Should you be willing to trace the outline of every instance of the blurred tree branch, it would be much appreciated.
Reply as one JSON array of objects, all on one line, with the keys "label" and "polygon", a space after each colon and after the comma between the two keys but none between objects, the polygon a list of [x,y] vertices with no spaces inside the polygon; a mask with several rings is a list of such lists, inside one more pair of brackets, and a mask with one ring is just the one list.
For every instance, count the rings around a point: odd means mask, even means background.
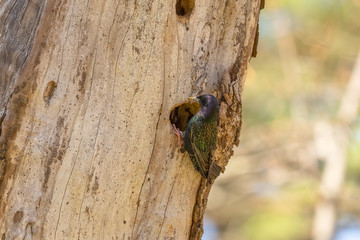
[{"label": "blurred tree branch", "polygon": [[315,124],[315,141],[318,152],[318,156],[326,162],[320,185],[319,193],[320,197],[315,209],[315,214],[313,222],[313,240],[330,240],[333,236],[336,217],[336,204],[341,191],[345,175],[346,157],[346,150],[349,137],[349,130],[351,123],[355,121],[357,116],[360,98],[360,52],[359,52],[351,77],[348,83],[346,91],[342,99],[338,114],[339,123],[333,124],[323,121]]}]

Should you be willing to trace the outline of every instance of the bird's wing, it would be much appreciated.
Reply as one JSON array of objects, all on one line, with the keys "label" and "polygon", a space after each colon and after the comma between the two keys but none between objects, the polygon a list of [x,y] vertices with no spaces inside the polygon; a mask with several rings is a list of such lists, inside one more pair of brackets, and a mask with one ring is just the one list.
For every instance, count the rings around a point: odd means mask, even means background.
[{"label": "bird's wing", "polygon": [[197,161],[199,168],[199,170],[203,176],[207,176],[208,171],[209,167],[210,150],[208,145],[206,141],[208,141],[207,140],[204,134],[204,127],[201,121],[195,121],[195,123],[194,121],[190,130],[190,140],[195,157],[196,162]]}]

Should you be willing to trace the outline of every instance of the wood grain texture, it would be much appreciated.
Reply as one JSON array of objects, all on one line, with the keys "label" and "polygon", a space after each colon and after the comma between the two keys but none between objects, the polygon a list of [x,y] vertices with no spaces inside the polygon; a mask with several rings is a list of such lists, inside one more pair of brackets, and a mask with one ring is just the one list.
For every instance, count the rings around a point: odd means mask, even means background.
[{"label": "wood grain texture", "polygon": [[[221,101],[221,117],[216,160],[223,168],[232,154],[232,146],[238,143],[241,120],[241,92],[255,37],[261,1],[240,0],[236,1],[196,1],[191,13],[184,16],[177,16],[175,9],[176,1],[64,1],[29,1],[18,7],[9,1],[3,0],[0,4],[0,11],[8,24],[1,28],[0,62],[5,64],[0,70],[3,111],[0,153],[1,160],[0,236],[5,239],[200,239],[202,232],[202,219],[210,186],[204,185],[187,156],[178,152],[176,137],[171,134],[169,115],[172,107],[191,96],[203,93],[214,93]],[[19,38],[14,47],[10,49],[12,38]],[[11,19],[23,19],[16,23]]]}]

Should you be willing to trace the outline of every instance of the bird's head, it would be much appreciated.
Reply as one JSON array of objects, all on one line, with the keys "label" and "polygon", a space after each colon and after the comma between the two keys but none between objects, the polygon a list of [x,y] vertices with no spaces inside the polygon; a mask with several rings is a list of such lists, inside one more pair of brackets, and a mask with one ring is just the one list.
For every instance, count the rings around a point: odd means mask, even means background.
[{"label": "bird's head", "polygon": [[206,107],[210,104],[216,104],[217,106],[217,101],[215,97],[214,96],[209,94],[204,94],[206,95],[203,95],[195,97],[189,97],[188,100],[192,102],[198,102],[201,106],[202,107]]}]

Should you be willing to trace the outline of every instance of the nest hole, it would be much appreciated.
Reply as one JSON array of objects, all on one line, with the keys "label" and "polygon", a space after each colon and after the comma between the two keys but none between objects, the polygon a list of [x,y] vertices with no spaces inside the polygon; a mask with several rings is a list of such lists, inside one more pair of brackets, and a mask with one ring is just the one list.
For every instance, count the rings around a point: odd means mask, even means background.
[{"label": "nest hole", "polygon": [[175,5],[176,10],[176,14],[179,16],[183,16],[190,15],[193,9],[195,4],[195,0],[177,0],[176,3],[176,7]]},{"label": "nest hole", "polygon": [[188,123],[189,121],[201,108],[200,104],[197,102],[187,102],[175,107],[171,110],[169,120],[170,118],[170,123],[175,125],[180,131],[185,131]]}]

